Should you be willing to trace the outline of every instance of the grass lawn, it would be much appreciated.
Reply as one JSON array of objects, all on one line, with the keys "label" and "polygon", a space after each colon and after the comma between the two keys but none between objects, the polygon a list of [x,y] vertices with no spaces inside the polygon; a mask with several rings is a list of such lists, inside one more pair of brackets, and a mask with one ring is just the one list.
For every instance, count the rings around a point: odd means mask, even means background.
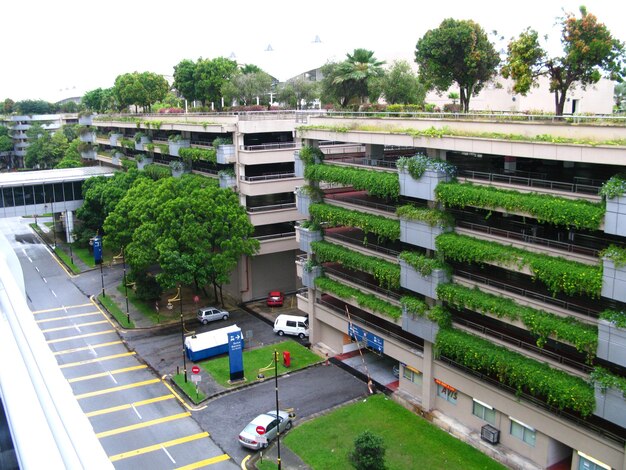
[{"label": "grass lawn", "polygon": [[[145,316],[150,319],[155,325],[161,322],[159,321],[163,319],[163,315],[158,316],[152,302],[149,303],[143,300],[137,298],[134,290],[129,286],[127,290],[128,294],[128,301],[138,310]],[[117,290],[122,294],[126,295],[126,290],[123,282],[118,285]],[[174,315],[166,311],[165,314],[169,314],[170,316],[178,318],[178,313]]]},{"label": "grass lawn", "polygon": [[198,390],[195,383],[190,380],[191,373],[188,372],[187,377],[188,381],[185,382],[183,373],[177,374],[173,376],[173,380],[183,391],[196,405],[206,398],[204,394]]},{"label": "grass lawn", "polygon": [[55,250],[55,252],[63,261],[69,268],[73,274],[78,274],[80,273],[80,269],[72,263],[70,256],[61,249],[57,247]]},{"label": "grass lawn", "polygon": [[[249,350],[244,349],[243,354],[244,376],[248,382],[252,382],[256,380],[260,370],[266,378],[274,377],[274,350],[278,351],[279,356],[278,369],[278,375],[282,374],[288,371],[296,370],[321,361],[320,357],[305,347],[292,340],[288,340],[272,345]],[[214,359],[209,359],[198,364],[220,384],[226,387],[230,387],[228,381],[230,377],[229,362],[228,356],[224,355]],[[291,367],[287,368],[283,366],[283,351],[289,351],[291,356]]]},{"label": "grass lawn", "polygon": [[106,309],[118,322],[122,327],[129,328],[134,328],[134,324],[131,319],[129,324],[129,317],[117,306],[117,305],[109,296],[103,297],[101,293],[99,296],[98,294],[98,299]]},{"label": "grass lawn", "polygon": [[414,468],[456,470],[491,469],[507,469],[505,467],[468,445],[453,437],[389,399],[384,394],[377,394],[364,401],[358,402],[297,426],[286,435],[282,442],[298,455],[315,470],[353,469],[347,457],[353,446],[356,436],[367,429],[382,437],[386,447],[385,459],[388,470],[402,470]]}]

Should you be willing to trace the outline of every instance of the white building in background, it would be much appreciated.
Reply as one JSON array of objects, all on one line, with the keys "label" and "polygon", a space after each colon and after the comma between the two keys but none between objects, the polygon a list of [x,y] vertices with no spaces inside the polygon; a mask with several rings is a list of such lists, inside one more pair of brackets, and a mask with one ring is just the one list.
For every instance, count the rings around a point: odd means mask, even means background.
[{"label": "white building in background", "polygon": [[[547,77],[542,77],[539,81],[539,87],[531,89],[526,96],[514,93],[512,80],[499,77],[494,83],[487,86],[476,96],[472,96],[470,102],[470,110],[477,111],[540,112],[551,114],[555,112],[554,94],[549,91],[549,82]],[[607,79],[602,79],[597,84],[589,86],[584,90],[579,86],[574,86],[568,91],[563,114],[611,114],[614,102],[613,98],[615,83]],[[445,93],[429,92],[426,97],[426,102],[434,104],[441,109],[452,101],[448,96],[449,92],[458,92],[458,88],[454,87]]]}]

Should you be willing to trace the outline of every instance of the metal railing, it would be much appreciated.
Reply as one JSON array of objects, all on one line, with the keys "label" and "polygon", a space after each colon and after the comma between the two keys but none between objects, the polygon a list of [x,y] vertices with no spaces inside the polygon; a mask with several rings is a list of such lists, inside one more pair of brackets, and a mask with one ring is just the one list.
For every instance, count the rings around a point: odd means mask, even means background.
[{"label": "metal railing", "polygon": [[293,203],[288,203],[269,205],[265,206],[251,207],[246,207],[246,211],[250,213],[266,212],[269,211],[285,209],[292,209],[296,208],[295,202]]},{"label": "metal railing", "polygon": [[295,173],[291,172],[292,173],[275,173],[258,176],[248,176],[242,175],[240,180],[249,181],[247,182],[265,181],[281,179],[296,178]]},{"label": "metal railing", "polygon": [[324,231],[324,237],[330,239],[334,239],[343,241],[349,244],[357,246],[371,251],[375,251],[381,253],[397,257],[401,253],[395,250],[373,244],[364,244],[362,240],[355,239],[338,233]]},{"label": "metal railing", "polygon": [[514,396],[516,401],[521,399],[533,405],[546,410],[553,414],[566,419],[574,423],[581,428],[588,429],[601,436],[612,440],[618,443],[623,447],[626,442],[626,438],[611,432],[600,426],[552,406],[540,399],[509,386],[491,377],[460,364],[449,358],[442,355],[438,357],[438,360],[447,364],[497,388],[505,391]]},{"label": "metal railing", "polygon": [[260,241],[265,240],[266,240],[295,237],[295,231],[291,232],[287,232],[272,234],[257,236],[252,237]]},{"label": "metal railing", "polygon": [[497,173],[493,173],[469,170],[459,170],[459,176],[470,178],[483,180],[491,182],[502,183],[526,187],[536,189],[547,189],[555,191],[559,191],[593,195],[599,195],[600,186],[594,186],[587,184],[569,183],[550,180],[531,178]]},{"label": "metal railing", "polygon": [[[406,337],[399,335],[392,331],[370,322],[363,318],[352,314],[351,317],[354,321],[354,317],[358,318],[358,323],[364,326],[369,330],[379,332],[404,344],[408,345],[412,348],[423,352],[423,345],[412,341]],[[317,304],[320,304],[338,314],[343,318],[347,318],[344,307],[339,307],[331,303],[319,298],[315,300]]]},{"label": "metal railing", "polygon": [[359,285],[369,290],[393,299],[397,301],[401,299],[402,295],[400,294],[360,279],[356,277],[350,275],[342,271],[335,269],[331,267],[324,266],[324,272],[327,274],[332,274],[342,279],[351,283]]},{"label": "metal railing", "polygon": [[283,143],[275,143],[252,145],[244,145],[240,146],[240,150],[250,151],[273,150],[292,149],[299,148],[299,145],[294,142],[287,142]]},{"label": "metal railing", "polygon": [[575,245],[525,234],[501,229],[479,224],[471,223],[466,221],[458,220],[456,224],[459,227],[504,238],[543,246],[568,252],[569,253],[575,253],[596,258],[599,256],[599,250]]},{"label": "metal railing", "polygon": [[396,207],[391,205],[374,202],[358,198],[341,196],[343,195],[340,193],[333,194],[325,194],[324,198],[327,199],[335,200],[339,202],[344,202],[360,206],[374,209],[395,214],[396,210]]},{"label": "metal railing", "polygon": [[569,359],[560,355],[513,337],[471,321],[461,318],[456,317],[453,319],[454,323],[463,325],[473,330],[487,335],[491,338],[495,338],[522,349],[550,359],[555,362],[581,371],[587,374],[591,373],[594,369],[593,367],[583,363]]},{"label": "metal railing", "polygon": [[326,159],[330,163],[340,161],[338,162],[345,163],[366,166],[382,168],[387,168],[396,170],[396,158],[392,161],[383,159],[373,159],[366,157],[343,157],[339,158]]},{"label": "metal railing", "polygon": [[599,315],[597,311],[575,304],[568,302],[546,295],[540,294],[536,292],[508,284],[464,271],[455,271],[454,275],[502,290],[516,294],[527,298],[536,300],[557,307],[579,313],[592,318],[597,319]]}]

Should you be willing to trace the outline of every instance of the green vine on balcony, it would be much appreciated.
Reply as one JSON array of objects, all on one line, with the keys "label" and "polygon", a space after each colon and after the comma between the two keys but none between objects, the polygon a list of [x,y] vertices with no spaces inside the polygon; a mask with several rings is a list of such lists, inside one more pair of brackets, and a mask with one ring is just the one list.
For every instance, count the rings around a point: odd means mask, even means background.
[{"label": "green vine on balcony", "polygon": [[613,388],[622,392],[624,398],[626,398],[626,378],[612,374],[606,369],[599,366],[595,367],[590,376],[592,385],[593,384],[598,386],[604,395],[609,388]]},{"label": "green vine on balcony", "polygon": [[357,190],[366,190],[368,194],[386,199],[397,199],[399,195],[400,187],[399,181],[397,173],[342,166],[322,164],[306,164],[304,174],[305,178],[310,181],[323,181],[336,183],[352,187]]},{"label": "green vine on balcony", "polygon": [[602,287],[602,269],[598,266],[592,266],[558,257],[550,256],[531,252],[510,246],[501,245],[492,241],[480,240],[469,236],[452,233],[443,233],[436,238],[436,249],[446,257],[462,263],[495,264],[520,269],[526,267],[531,271],[533,278],[543,282],[554,296],[558,291],[570,295],[585,295],[599,299]]},{"label": "green vine on balcony", "polygon": [[599,318],[612,323],[619,328],[626,328],[626,312],[622,311],[610,310],[606,310],[601,312]]},{"label": "green vine on balcony", "polygon": [[626,192],[626,175],[622,174],[619,174],[612,177],[601,186],[600,195],[608,199],[612,199],[624,195]]},{"label": "green vine on balcony", "polygon": [[359,228],[365,232],[366,236],[371,233],[377,235],[379,239],[397,240],[400,236],[400,221],[380,216],[343,208],[322,203],[317,203],[309,205],[309,212],[312,219],[318,224],[324,224],[328,227],[338,227],[342,226]]},{"label": "green vine on balcony", "polygon": [[613,245],[612,245],[605,249],[600,252],[600,257],[610,259],[614,263],[615,267],[621,267],[626,265],[626,249]]},{"label": "green vine on balcony", "polygon": [[339,282],[330,279],[326,277],[319,277],[315,279],[315,284],[317,288],[323,291],[328,292],[344,300],[349,301],[355,299],[358,306],[368,309],[372,311],[391,318],[394,320],[401,318],[402,312],[401,308],[379,298],[378,296],[362,292],[358,289],[347,286]]},{"label": "green vine on balcony", "polygon": [[311,165],[322,162],[324,159],[324,153],[319,148],[310,146],[304,146],[299,150],[298,154],[301,161],[306,165]]},{"label": "green vine on balcony", "polygon": [[542,363],[467,333],[452,329],[441,329],[438,334],[436,345],[438,354],[446,357],[470,369],[494,378],[507,385],[516,389],[518,393],[525,393],[538,398],[561,410],[569,409],[579,413],[584,417],[591,415],[595,408],[595,398],[593,388],[582,378],[572,376],[563,371],[551,368],[546,363]]},{"label": "green vine on balcony", "polygon": [[523,193],[517,191],[501,189],[490,186],[483,186],[466,183],[451,182],[443,183],[437,185],[435,192],[438,201],[442,202],[447,207],[457,207],[462,208],[468,206],[496,210],[504,210],[511,213],[526,213],[531,215],[540,222],[547,222],[557,225],[582,229],[597,230],[604,219],[605,208],[603,203],[595,203],[583,200],[573,200],[545,194]]},{"label": "green vine on balcony", "polygon": [[433,270],[442,269],[447,269],[446,265],[439,259],[431,258],[417,252],[408,251],[404,251],[399,254],[399,259],[405,262],[422,276],[429,276]]},{"label": "green vine on balcony", "polygon": [[397,208],[396,213],[397,216],[403,219],[422,222],[426,223],[432,227],[448,228],[454,225],[454,219],[450,214],[440,210],[434,209],[417,207],[410,204],[406,204]]},{"label": "green vine on balcony", "polygon": [[369,256],[335,244],[324,241],[314,241],[311,245],[318,261],[322,263],[327,262],[339,262],[345,267],[353,270],[366,272],[373,275],[379,284],[386,289],[400,289],[400,265],[372,256]]},{"label": "green vine on balcony", "polygon": [[447,310],[440,306],[435,306],[429,309],[429,306],[423,300],[410,296],[403,296],[400,300],[403,308],[409,314],[425,318],[437,324],[442,328],[447,328],[451,326],[451,315]]},{"label": "green vine on balcony", "polygon": [[587,360],[590,364],[596,353],[598,341],[597,327],[583,323],[572,317],[563,317],[547,312],[518,304],[509,298],[483,292],[476,287],[470,288],[456,284],[440,284],[437,288],[437,295],[438,299],[446,302],[457,309],[467,309],[482,314],[487,314],[513,321],[521,321],[536,338],[537,347],[543,348],[548,338],[553,338],[571,343],[578,351],[587,354]]},{"label": "green vine on balcony", "polygon": [[413,179],[418,180],[421,178],[425,171],[430,170],[439,173],[444,173],[450,177],[454,177],[456,173],[456,167],[453,165],[443,160],[430,158],[424,155],[418,154],[412,157],[401,157],[397,159],[396,166],[399,171],[407,172]]},{"label": "green vine on balcony", "polygon": [[203,160],[215,164],[216,162],[216,149],[184,148],[180,148],[179,151],[179,156],[183,159],[193,161]]}]

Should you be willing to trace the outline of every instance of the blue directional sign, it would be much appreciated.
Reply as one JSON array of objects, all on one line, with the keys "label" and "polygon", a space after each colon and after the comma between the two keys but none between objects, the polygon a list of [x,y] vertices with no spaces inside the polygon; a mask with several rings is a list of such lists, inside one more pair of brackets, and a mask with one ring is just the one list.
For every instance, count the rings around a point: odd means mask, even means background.
[{"label": "blue directional sign", "polygon": [[243,357],[243,336],[241,332],[242,331],[228,332],[228,344],[230,371],[230,381],[242,380],[244,378]]},{"label": "blue directional sign", "polygon": [[103,237],[97,236],[93,238],[93,250],[94,260],[95,264],[101,264],[102,262],[102,238]]},{"label": "blue directional sign", "polygon": [[372,333],[367,331],[360,327],[349,322],[348,327],[348,334],[359,342],[363,341],[368,347],[382,354],[384,350],[384,339]]}]

